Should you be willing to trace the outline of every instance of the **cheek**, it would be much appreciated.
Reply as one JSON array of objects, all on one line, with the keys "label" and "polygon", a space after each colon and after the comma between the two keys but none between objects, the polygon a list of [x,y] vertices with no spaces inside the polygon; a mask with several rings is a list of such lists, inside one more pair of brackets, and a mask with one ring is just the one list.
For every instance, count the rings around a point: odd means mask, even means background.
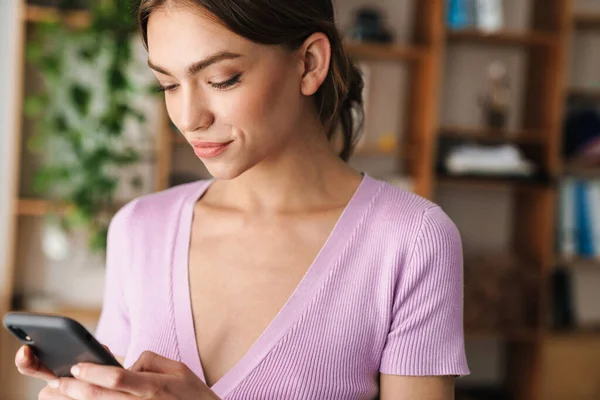
[{"label": "cheek", "polygon": [[169,118],[176,127],[180,130],[179,126],[179,122],[180,114],[179,116],[180,108],[181,107],[177,107],[173,97],[168,94],[164,94],[164,98],[167,114]]},{"label": "cheek", "polygon": [[293,83],[281,75],[276,79],[265,77],[239,87],[235,95],[231,97],[228,106],[223,108],[224,114],[224,120],[229,121],[231,125],[248,135],[257,136],[271,135],[282,132],[292,126],[298,104],[299,91],[295,91]]}]

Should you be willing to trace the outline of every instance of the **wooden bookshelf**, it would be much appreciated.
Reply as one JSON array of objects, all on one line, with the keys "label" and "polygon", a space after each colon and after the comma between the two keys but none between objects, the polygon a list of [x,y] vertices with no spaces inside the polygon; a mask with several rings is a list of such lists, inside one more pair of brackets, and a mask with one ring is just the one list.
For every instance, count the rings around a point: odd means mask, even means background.
[{"label": "wooden bookshelf", "polygon": [[600,103],[600,87],[596,88],[585,89],[579,88],[573,88],[569,89],[567,93],[570,100],[574,100],[576,101],[580,100],[592,102],[596,102]]},{"label": "wooden bookshelf", "polygon": [[587,179],[600,179],[600,166],[587,166],[571,165],[567,164],[563,169],[563,175]]},{"label": "wooden bookshelf", "polygon": [[53,211],[59,212],[63,212],[68,209],[68,206],[63,205],[59,206],[54,205],[49,201],[41,199],[31,199],[23,198],[18,200],[17,206],[18,208],[17,212],[19,216],[31,216],[38,217],[46,215]]},{"label": "wooden bookshelf", "polygon": [[425,54],[425,50],[415,46],[410,46],[390,45],[371,43],[365,43],[347,42],[344,46],[350,57],[359,60],[382,61],[409,62],[420,61]]},{"label": "wooden bookshelf", "polygon": [[572,257],[559,257],[555,263],[555,265],[559,266],[563,266],[569,268],[595,268],[600,269],[600,258],[584,258],[577,256]]},{"label": "wooden bookshelf", "polygon": [[487,32],[476,29],[465,29],[463,30],[447,30],[447,37],[450,42],[471,42],[481,44],[486,44],[516,46],[550,46],[557,43],[558,37],[552,34],[540,32],[515,32],[509,31]]},{"label": "wooden bookshelf", "polygon": [[465,189],[492,190],[498,190],[517,189],[522,191],[533,190],[544,187],[545,183],[535,179],[506,177],[501,176],[469,175],[462,176],[458,175],[454,176],[452,175],[440,174],[436,180],[437,184],[442,187],[450,188]]},{"label": "wooden bookshelf", "polygon": [[438,134],[442,137],[470,140],[474,140],[489,143],[505,143],[528,144],[543,144],[545,132],[537,130],[530,130],[510,131],[497,129],[470,127],[452,126],[442,126]]},{"label": "wooden bookshelf", "polygon": [[577,29],[583,30],[600,29],[600,13],[593,13],[587,14],[579,13],[574,16],[574,24]]},{"label": "wooden bookshelf", "polygon": [[62,22],[69,26],[78,28],[79,27],[85,27],[89,25],[91,21],[90,13],[86,11],[65,11],[52,7],[30,5],[26,5],[24,15],[26,22],[39,23],[43,22],[50,23],[55,23]]},{"label": "wooden bookshelf", "polygon": [[32,309],[18,310],[20,311],[45,314],[50,315],[54,315],[67,317],[83,323],[91,323],[96,322],[99,320],[101,313],[101,308],[86,308],[71,306],[67,307],[61,307],[54,310],[40,310]]}]

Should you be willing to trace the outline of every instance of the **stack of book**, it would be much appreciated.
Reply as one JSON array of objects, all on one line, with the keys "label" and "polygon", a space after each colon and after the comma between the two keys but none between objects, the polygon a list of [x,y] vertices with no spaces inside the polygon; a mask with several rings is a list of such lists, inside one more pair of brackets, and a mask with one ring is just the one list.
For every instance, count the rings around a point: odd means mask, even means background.
[{"label": "stack of book", "polygon": [[502,29],[504,24],[504,16],[502,0],[447,0],[447,24],[450,29],[455,29],[476,28],[485,31],[496,31]]},{"label": "stack of book", "polygon": [[560,255],[563,259],[584,258],[600,260],[600,180],[587,180],[572,178],[566,178],[561,182],[558,222],[558,246]]}]

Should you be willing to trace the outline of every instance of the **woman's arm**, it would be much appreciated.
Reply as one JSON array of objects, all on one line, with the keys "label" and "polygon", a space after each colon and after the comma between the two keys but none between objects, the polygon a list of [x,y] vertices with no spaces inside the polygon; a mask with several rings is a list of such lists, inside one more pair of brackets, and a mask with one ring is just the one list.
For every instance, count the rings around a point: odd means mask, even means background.
[{"label": "woman's arm", "polygon": [[382,374],[380,376],[380,400],[412,400],[416,399],[423,400],[454,400],[454,377],[450,376],[434,376],[430,377],[424,376],[401,376]]}]

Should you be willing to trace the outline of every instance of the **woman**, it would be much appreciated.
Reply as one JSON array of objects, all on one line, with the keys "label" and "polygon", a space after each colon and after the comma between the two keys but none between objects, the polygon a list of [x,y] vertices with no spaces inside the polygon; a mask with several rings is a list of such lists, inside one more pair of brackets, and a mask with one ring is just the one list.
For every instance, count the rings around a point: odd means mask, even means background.
[{"label": "woman", "polygon": [[170,117],[215,179],[175,187],[131,202],[116,215],[110,227],[105,301],[97,335],[130,370],[83,364],[73,368],[74,379],[55,379],[25,347],[17,356],[17,364],[23,374],[49,380],[40,399],[305,399],[453,399],[454,377],[467,374],[462,327],[462,257],[460,236],[450,219],[434,204],[355,171],[345,163],[352,152],[357,133],[352,110],[361,111],[361,77],[344,52],[334,21],[331,0],[142,0],[140,20],[150,66],[163,88]]}]

